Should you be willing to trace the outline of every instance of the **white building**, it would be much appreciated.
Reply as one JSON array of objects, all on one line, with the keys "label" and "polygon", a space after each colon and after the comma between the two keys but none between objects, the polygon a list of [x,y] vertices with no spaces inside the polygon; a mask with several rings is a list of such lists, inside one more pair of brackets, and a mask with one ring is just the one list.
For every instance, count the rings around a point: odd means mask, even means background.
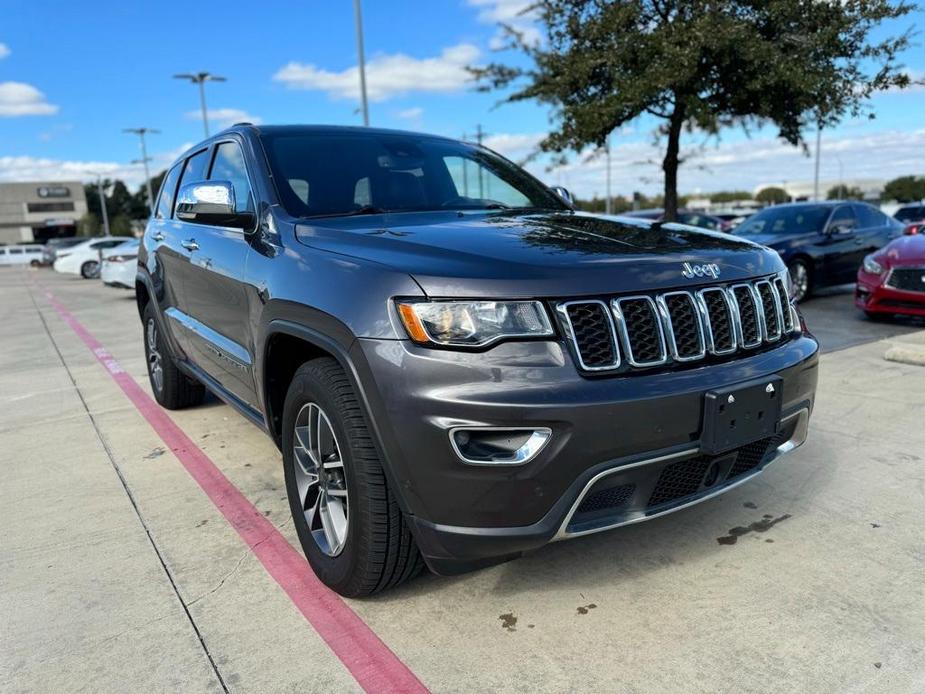
[{"label": "white building", "polygon": [[[826,199],[829,190],[842,184],[848,188],[859,188],[863,194],[863,199],[879,200],[887,181],[883,179],[865,178],[846,178],[841,180],[828,179],[824,180],[820,179],[819,186],[819,198]],[[762,183],[754,189],[753,194],[757,195],[763,188],[776,187],[784,189],[793,201],[812,200],[814,196],[814,182],[810,181],[787,181],[767,183]]]}]

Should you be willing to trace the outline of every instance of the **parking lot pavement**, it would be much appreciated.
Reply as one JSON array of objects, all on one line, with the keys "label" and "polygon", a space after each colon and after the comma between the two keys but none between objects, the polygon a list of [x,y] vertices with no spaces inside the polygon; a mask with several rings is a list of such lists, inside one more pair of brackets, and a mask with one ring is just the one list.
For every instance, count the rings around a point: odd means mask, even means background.
[{"label": "parking lot pavement", "polygon": [[[862,691],[919,692],[925,689],[925,545],[925,430],[921,426],[925,368],[883,360],[887,339],[830,352],[822,357],[819,394],[808,443],[757,479],[717,499],[649,522],[546,547],[514,562],[449,580],[427,575],[380,597],[346,603],[432,691]],[[48,289],[148,392],[138,318],[130,294],[45,271],[0,271],[0,455],[5,475],[0,491],[0,690],[173,691],[354,691],[359,683],[313,628],[78,336],[52,307],[42,289]],[[227,407],[213,401],[169,416],[295,547],[278,453],[269,439]],[[896,343],[925,346],[925,331],[903,326]]]},{"label": "parking lot pavement", "polygon": [[890,337],[898,337],[925,329],[925,319],[910,316],[898,317],[888,321],[867,319],[854,305],[854,285],[847,285],[818,291],[814,296],[800,305],[802,311],[812,332],[819,339],[823,352],[830,352]]}]

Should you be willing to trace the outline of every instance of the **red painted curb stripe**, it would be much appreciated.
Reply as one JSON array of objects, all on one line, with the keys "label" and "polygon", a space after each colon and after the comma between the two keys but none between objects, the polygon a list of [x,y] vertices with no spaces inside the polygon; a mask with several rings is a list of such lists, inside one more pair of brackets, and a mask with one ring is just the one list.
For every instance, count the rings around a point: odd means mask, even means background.
[{"label": "red painted curb stripe", "polygon": [[267,571],[285,592],[364,690],[368,692],[428,692],[423,684],[342,599],[318,580],[302,556],[223,474],[204,452],[191,440],[119,364],[85,327],[47,289],[43,292],[53,308],[92,352],[135,406],[252,551]]}]

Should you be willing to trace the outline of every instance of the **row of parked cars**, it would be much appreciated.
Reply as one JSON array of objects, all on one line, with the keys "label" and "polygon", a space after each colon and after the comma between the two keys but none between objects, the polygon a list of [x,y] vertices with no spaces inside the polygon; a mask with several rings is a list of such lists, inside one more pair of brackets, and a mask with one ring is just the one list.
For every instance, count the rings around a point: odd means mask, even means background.
[{"label": "row of parked cars", "polygon": [[[134,289],[139,240],[134,238],[102,236],[93,238],[77,237],[66,237],[51,239],[44,245],[35,244],[0,247],[0,256],[17,260],[1,264],[14,264],[38,266],[51,265],[57,272],[78,275],[85,279],[99,278],[108,286],[130,289]],[[15,253],[19,249],[23,249],[23,253]]]}]

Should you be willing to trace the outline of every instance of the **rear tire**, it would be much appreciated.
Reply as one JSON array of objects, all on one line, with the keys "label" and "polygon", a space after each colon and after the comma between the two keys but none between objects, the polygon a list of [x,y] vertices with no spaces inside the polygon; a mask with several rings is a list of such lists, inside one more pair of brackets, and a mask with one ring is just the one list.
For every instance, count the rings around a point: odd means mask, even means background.
[{"label": "rear tire", "polygon": [[177,367],[170,353],[165,339],[161,332],[153,302],[148,302],[143,313],[144,339],[146,360],[150,384],[156,400],[162,407],[172,410],[182,409],[200,404],[205,396],[204,386],[183,374]]},{"label": "rear tire", "polygon": [[333,590],[346,597],[366,596],[395,586],[417,575],[423,567],[423,561],[394,495],[390,489],[361,407],[351,384],[344,371],[334,359],[325,357],[306,362],[296,371],[288,390],[283,410],[282,439],[285,480],[295,526],[307,560],[320,580]]},{"label": "rear tire", "polygon": [[87,261],[82,264],[80,270],[81,277],[85,279],[91,279],[99,277],[100,265],[98,261]]}]

